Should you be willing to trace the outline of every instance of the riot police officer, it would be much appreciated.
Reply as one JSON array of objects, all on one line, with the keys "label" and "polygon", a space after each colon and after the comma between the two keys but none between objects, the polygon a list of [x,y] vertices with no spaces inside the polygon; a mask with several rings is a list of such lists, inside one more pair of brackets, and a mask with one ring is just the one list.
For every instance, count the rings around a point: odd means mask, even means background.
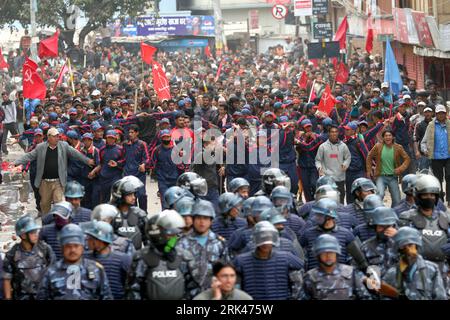
[{"label": "riot police officer", "polygon": [[192,298],[200,292],[210,287],[212,275],[212,264],[219,259],[226,261],[229,259],[227,249],[224,238],[220,237],[210,230],[212,222],[215,217],[215,211],[213,205],[209,201],[203,200],[197,200],[192,210],[193,222],[193,232],[182,237],[177,244],[177,248],[190,252],[194,259],[194,265],[192,271],[192,278],[190,278],[187,285],[189,289],[188,295]]},{"label": "riot police officer", "polygon": [[193,222],[192,215],[192,210],[195,203],[195,200],[189,196],[185,196],[177,200],[174,204],[174,210],[178,212],[183,218],[184,219],[185,225],[182,229],[182,233],[184,234],[188,234],[192,229]]},{"label": "riot police officer", "polygon": [[319,262],[319,266],[307,272],[304,277],[303,287],[300,298],[306,300],[344,300],[369,299],[370,295],[363,282],[364,277],[359,271],[352,266],[339,263],[337,256],[342,254],[341,247],[338,240],[334,236],[327,234],[321,234],[314,242],[313,251]]},{"label": "riot police officer", "polygon": [[227,190],[240,196],[245,200],[249,197],[250,185],[248,181],[244,178],[238,177],[233,179],[229,182]]},{"label": "riot police officer", "polygon": [[82,230],[78,225],[72,224],[68,224],[61,230],[60,237],[61,246],[63,249],[63,258],[48,268],[41,282],[37,295],[37,299],[42,300],[109,300],[113,298],[106,274],[102,265],[92,260],[83,257],[84,247],[84,234]]},{"label": "riot police officer", "polygon": [[120,214],[114,219],[113,225],[117,234],[123,237],[129,238],[133,243],[136,250],[139,250],[146,241],[145,230],[145,225],[147,220],[145,211],[136,206],[135,207],[136,199],[136,191],[143,186],[141,180],[133,176],[126,176],[114,183],[112,189],[111,205],[112,204],[118,208]]},{"label": "riot police officer", "polygon": [[174,210],[165,210],[160,213],[150,218],[147,224],[147,231],[150,241],[149,245],[138,251],[134,255],[126,286],[126,291],[127,299],[142,300],[161,300],[166,299],[177,300],[189,297],[187,285],[192,277],[190,271],[193,267],[193,258],[190,252],[176,246],[183,227],[185,226],[183,218]]},{"label": "riot police officer", "polygon": [[[305,203],[299,208],[298,209],[298,215],[306,220],[307,219],[312,207],[315,202],[319,200],[317,197],[317,189],[322,186],[327,185],[331,186],[335,192],[338,192],[338,188],[336,183],[333,177],[324,175],[318,178],[316,182],[315,190],[316,190],[314,194],[315,196],[314,200],[309,201]],[[340,196],[338,193],[336,201],[339,203],[339,200]]]},{"label": "riot police officer", "polygon": [[50,246],[44,242],[39,240],[38,232],[41,227],[36,223],[32,217],[27,215],[20,218],[16,223],[15,227],[16,235],[20,237],[21,242],[13,246],[6,254],[3,263],[4,295],[5,299],[24,300],[31,300],[35,299],[39,284],[45,272],[50,265],[55,262],[56,258]]},{"label": "riot police officer", "polygon": [[239,216],[243,202],[243,198],[230,192],[227,192],[220,195],[218,201],[218,206],[220,215],[214,219],[211,228],[212,231],[219,235],[228,240],[233,232],[240,228],[247,227],[247,221]]},{"label": "riot police officer", "polygon": [[396,244],[400,255],[399,263],[388,270],[383,278],[384,281],[396,289],[398,294],[398,299],[419,300],[446,300],[447,298],[441,274],[438,267],[435,263],[424,259],[418,252],[423,243],[422,238],[418,230],[410,227],[401,227],[398,231],[394,238]]},{"label": "riot police officer", "polygon": [[273,189],[277,186],[285,186],[290,192],[291,188],[291,182],[289,176],[282,171],[278,168],[269,168],[262,174],[261,183],[261,190],[255,193],[255,196],[259,196],[264,195],[269,197]]},{"label": "riot police officer", "polygon": [[114,206],[110,204],[100,204],[93,209],[92,216],[92,220],[103,221],[108,223],[112,225],[113,229],[113,240],[111,244],[112,250],[124,253],[131,257],[132,257],[135,252],[134,244],[129,238],[118,235],[118,228],[121,226],[116,223],[116,219],[120,216],[118,209]]},{"label": "riot police officer", "polygon": [[299,258],[288,252],[272,249],[279,245],[279,234],[275,227],[268,221],[261,221],[255,225],[253,235],[253,241],[256,247],[254,251],[240,254],[235,258],[234,262],[237,271],[241,278],[241,289],[243,290],[255,299],[278,300],[297,299],[301,287],[304,262]]},{"label": "riot police officer", "polygon": [[375,229],[376,235],[363,242],[361,246],[361,250],[367,260],[369,265],[374,265],[379,267],[381,277],[383,277],[388,269],[393,266],[398,262],[398,256],[397,249],[395,246],[394,237],[397,233],[396,226],[398,219],[395,213],[394,209],[380,206],[374,210],[372,221],[372,224]]},{"label": "riot police officer", "polygon": [[64,201],[54,204],[49,213],[51,215],[53,215],[54,222],[44,226],[43,227],[39,235],[40,239],[44,241],[49,244],[55,254],[57,260],[62,259],[62,252],[59,239],[58,238],[60,232],[63,227],[71,222],[72,216],[72,212],[73,208],[71,204],[67,201]]},{"label": "riot police officer", "polygon": [[180,199],[183,197],[188,196],[194,197],[190,192],[185,189],[178,186],[173,186],[169,188],[168,188],[164,194],[164,198],[165,204],[166,205],[168,209],[173,209],[174,204]]},{"label": "riot police officer", "polygon": [[399,215],[403,212],[411,209],[416,208],[415,200],[414,195],[414,191],[417,179],[417,175],[415,174],[408,174],[403,177],[401,186],[402,188],[403,193],[405,194],[405,198],[402,199],[396,207],[394,207],[395,212]]},{"label": "riot police officer", "polygon": [[200,197],[204,197],[207,195],[208,191],[207,181],[201,176],[194,172],[185,172],[179,176],[176,182],[176,185],[190,192],[197,199]]},{"label": "riot police officer", "polygon": [[120,300],[124,298],[124,289],[127,276],[131,263],[131,257],[124,253],[112,250],[111,245],[113,241],[113,228],[108,222],[94,220],[87,223],[82,226],[85,234],[87,235],[86,239],[87,245],[90,251],[85,256],[89,259],[93,260],[101,264],[104,268],[110,284],[112,295],[115,300]]},{"label": "riot police officer", "polygon": [[353,234],[357,237],[363,242],[376,235],[376,233],[373,225],[373,221],[376,208],[380,207],[384,207],[384,203],[382,198],[376,194],[371,194],[366,196],[364,200],[362,209],[363,213],[366,218],[366,222],[357,226],[357,227],[353,229]]}]

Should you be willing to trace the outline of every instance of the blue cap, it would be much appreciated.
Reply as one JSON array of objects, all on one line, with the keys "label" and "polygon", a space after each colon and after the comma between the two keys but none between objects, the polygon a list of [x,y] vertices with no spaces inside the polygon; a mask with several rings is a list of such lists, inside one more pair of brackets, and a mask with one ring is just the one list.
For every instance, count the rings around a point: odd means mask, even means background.
[{"label": "blue cap", "polygon": [[342,96],[338,96],[334,99],[336,99],[336,101],[343,102],[345,102],[345,98],[342,97]]},{"label": "blue cap", "polygon": [[120,103],[122,105],[129,105],[130,103],[129,104],[129,100],[125,99],[122,99]]},{"label": "blue cap", "polygon": [[282,116],[279,118],[279,122],[282,123],[284,123],[289,121],[289,118],[286,116]]},{"label": "blue cap", "polygon": [[265,117],[270,116],[274,117],[275,118],[274,114],[270,111],[265,111],[267,112],[264,112],[263,116]]},{"label": "blue cap", "polygon": [[175,111],[175,119],[177,119],[181,117],[185,117],[185,113],[182,111]]},{"label": "blue cap", "polygon": [[164,136],[171,136],[171,134],[169,130],[167,129],[163,129],[165,130],[161,130],[160,133],[160,137],[162,138]]},{"label": "blue cap", "polygon": [[252,110],[246,109],[242,109],[241,114],[242,112],[242,115],[248,116],[252,114],[251,111]]},{"label": "blue cap", "polygon": [[113,114],[112,110],[108,107],[104,109],[103,110],[103,114],[106,115],[111,115]]},{"label": "blue cap", "polygon": [[82,135],[82,140],[87,139],[93,140],[93,135],[90,133],[86,133]]},{"label": "blue cap", "polygon": [[188,98],[186,98],[184,99],[185,103],[192,103],[192,99]]},{"label": "blue cap", "polygon": [[76,139],[79,140],[79,136],[78,132],[77,132],[74,130],[69,130],[66,134],[67,137],[72,139]]},{"label": "blue cap", "polygon": [[65,134],[65,129],[62,127],[57,127],[57,129],[60,135],[61,134]]},{"label": "blue cap", "polygon": [[107,130],[105,136],[106,137],[112,137],[117,138],[117,134],[115,130]]},{"label": "blue cap", "polygon": [[180,107],[184,107],[185,105],[185,100],[179,100],[178,103],[179,108]]},{"label": "blue cap", "polygon": [[69,115],[76,114],[77,114],[77,109],[75,108],[70,108],[69,111]]},{"label": "blue cap", "polygon": [[282,107],[283,104],[281,102],[278,102],[274,103],[273,107],[274,109],[278,109]]},{"label": "blue cap", "polygon": [[301,121],[301,126],[305,127],[306,126],[312,126],[312,122],[308,119],[305,119]]},{"label": "blue cap", "polygon": [[36,128],[34,131],[34,136],[39,135],[43,135],[43,130],[39,128]]},{"label": "blue cap", "polygon": [[358,123],[355,121],[353,121],[344,126],[344,129],[349,130],[356,130],[358,126]]},{"label": "blue cap", "polygon": [[368,122],[364,120],[360,121],[358,124],[358,126],[363,125],[364,125],[368,126]]},{"label": "blue cap", "polygon": [[91,123],[91,127],[93,131],[96,131],[100,129],[104,129],[103,128],[98,121],[94,121]]},{"label": "blue cap", "polygon": [[57,113],[54,112],[50,112],[48,115],[49,119],[52,120],[56,120],[58,117]]},{"label": "blue cap", "polygon": [[163,123],[171,124],[170,123],[170,122],[168,118],[164,118],[160,120],[160,124]]},{"label": "blue cap", "polygon": [[399,107],[400,106],[406,103],[404,100],[405,99],[399,99],[398,102]]}]

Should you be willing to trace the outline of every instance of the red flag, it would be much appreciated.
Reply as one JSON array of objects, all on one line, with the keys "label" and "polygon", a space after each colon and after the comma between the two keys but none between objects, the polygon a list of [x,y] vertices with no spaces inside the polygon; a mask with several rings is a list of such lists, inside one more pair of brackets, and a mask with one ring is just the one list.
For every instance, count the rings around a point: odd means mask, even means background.
[{"label": "red flag", "polygon": [[211,58],[212,56],[209,45],[205,47],[205,53],[206,57]]},{"label": "red flag", "polygon": [[221,61],[218,68],[215,79],[215,82],[217,82],[220,76],[223,64],[223,60],[221,60]]},{"label": "red flag", "polygon": [[44,58],[49,58],[58,57],[58,46],[59,30],[57,30],[54,35],[48,38],[41,41],[40,41],[39,45],[38,54],[39,58],[43,59]]},{"label": "red flag", "polygon": [[37,99],[41,100],[45,99],[46,93],[46,87],[43,81],[36,71],[38,66],[35,62],[27,57],[25,62],[23,66],[23,94],[24,98]]},{"label": "red flag", "polygon": [[300,88],[305,88],[307,87],[308,79],[307,75],[305,71],[303,71],[299,79],[298,80],[297,84],[299,87]]},{"label": "red flag", "polygon": [[343,20],[339,26],[333,39],[335,41],[339,41],[340,45],[340,49],[346,49],[346,34],[348,29],[348,25],[347,16],[345,16]]},{"label": "red flag", "polygon": [[148,64],[152,64],[153,60],[153,56],[157,49],[157,48],[151,46],[142,42],[141,43],[141,56],[143,61]]},{"label": "red flag", "polygon": [[161,65],[155,61],[154,61],[152,65],[153,86],[157,94],[159,99],[162,100],[167,99],[167,100],[171,99],[170,88],[166,75]]},{"label": "red flag", "polygon": [[66,62],[62,67],[60,71],[59,75],[55,83],[53,89],[53,93],[61,82],[64,76],[68,71],[69,73],[69,69]]},{"label": "red flag", "polygon": [[1,48],[0,49],[0,69],[9,68],[9,65],[4,59]]},{"label": "red flag", "polygon": [[318,110],[322,112],[326,113],[329,115],[332,109],[334,108],[335,104],[335,99],[331,93],[331,89],[329,85],[327,84],[325,89],[322,94],[320,102],[318,106]]},{"label": "red flag", "polygon": [[373,48],[373,39],[374,37],[372,23],[371,19],[371,14],[369,13],[367,24],[367,30],[366,47],[365,45],[366,52],[371,53]]},{"label": "red flag", "polygon": [[315,68],[317,68],[319,66],[318,59],[310,59],[309,61],[312,63]]},{"label": "red flag", "polygon": [[345,63],[341,62],[340,62],[337,69],[335,81],[341,83],[347,83],[348,79],[349,72],[347,67]]}]

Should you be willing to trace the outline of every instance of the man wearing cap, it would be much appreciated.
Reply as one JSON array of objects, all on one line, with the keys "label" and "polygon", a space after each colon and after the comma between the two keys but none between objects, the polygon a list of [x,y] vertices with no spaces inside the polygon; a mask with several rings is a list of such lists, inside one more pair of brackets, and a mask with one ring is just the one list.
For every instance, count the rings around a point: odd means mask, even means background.
[{"label": "man wearing cap", "polygon": [[[69,159],[68,164],[68,181],[70,181],[74,180],[78,182],[81,182],[81,175],[82,169],[84,165],[82,162],[75,160]],[[77,131],[73,130],[69,130],[66,134],[67,138],[67,142],[76,150],[81,153],[81,149],[82,145],[81,144],[80,137]]]},{"label": "man wearing cap", "polygon": [[411,159],[408,169],[403,173],[406,174],[415,172],[415,166],[414,155],[410,146],[412,144],[413,140],[412,141],[413,135],[410,131],[410,119],[411,113],[407,109],[408,105],[406,103],[403,99],[399,99],[398,102],[397,113],[394,118],[392,125],[392,129],[395,137],[395,142],[401,145]]},{"label": "man wearing cap", "polygon": [[100,124],[98,121],[94,121],[91,126],[91,128],[93,132],[93,145],[99,150],[106,144],[104,138],[103,139],[104,133],[104,129]]},{"label": "man wearing cap", "polygon": [[50,128],[47,133],[48,141],[40,144],[33,150],[15,161],[13,165],[25,165],[31,161],[36,160],[36,177],[34,181],[35,187],[39,188],[39,192],[41,197],[41,213],[44,215],[48,213],[52,202],[56,203],[63,200],[63,193],[67,180],[68,162],[69,158],[85,163],[87,165],[94,165],[94,161],[86,157],[63,141],[59,141],[59,131],[55,128]]},{"label": "man wearing cap", "polygon": [[296,164],[296,155],[294,147],[295,139],[295,128],[293,123],[289,122],[289,118],[286,116],[281,116],[279,120],[280,121],[279,140],[279,168],[285,172],[289,177],[291,181],[291,192],[296,196],[299,189],[298,184],[299,178],[297,173]]},{"label": "man wearing cap", "polygon": [[81,185],[83,185],[85,190],[85,194],[82,200],[81,205],[86,208],[92,209],[99,204],[98,194],[94,192],[96,183],[98,185],[98,174],[101,168],[100,165],[100,157],[99,150],[94,146],[93,141],[93,137],[92,133],[85,133],[82,137],[82,144],[81,153],[90,159],[93,159],[95,163],[95,167],[83,166],[81,174]]},{"label": "man wearing cap", "polygon": [[398,100],[398,98],[394,93],[390,92],[389,83],[387,82],[383,82],[381,85],[381,92],[380,96],[386,103],[391,105],[392,103],[393,105],[394,101]]},{"label": "man wearing cap", "polygon": [[430,168],[430,161],[420,149],[420,144],[425,134],[428,125],[433,119],[433,112],[432,108],[426,106],[426,102],[419,102],[419,108],[424,106],[423,113],[423,120],[416,123],[414,130],[414,149],[416,157],[418,167],[419,171]]},{"label": "man wearing cap", "polygon": [[76,108],[70,108],[68,112],[69,116],[69,121],[68,119],[65,123],[64,121],[65,129],[66,131],[71,129],[74,130],[79,130],[80,126],[81,128],[82,122],[76,118],[78,114]]},{"label": "man wearing cap", "polygon": [[106,145],[99,150],[100,163],[101,167],[99,174],[99,180],[96,186],[97,195],[99,196],[99,203],[104,203],[109,202],[111,195],[111,187],[116,181],[122,178],[122,172],[124,161],[124,148],[117,143],[117,134],[115,130],[108,130],[106,133]]},{"label": "man wearing cap", "polygon": [[345,100],[342,96],[338,96],[337,98],[336,96],[336,103],[335,108],[331,110],[330,114],[330,118],[333,120],[333,124],[338,125],[342,124],[340,123],[345,123],[348,115],[347,114],[347,109],[345,104]]},{"label": "man wearing cap", "polygon": [[365,176],[365,162],[369,151],[365,143],[363,138],[361,138],[357,135],[358,123],[355,121],[353,121],[344,126],[345,133],[345,137],[343,141],[347,146],[351,155],[351,161],[349,166],[346,172],[346,200],[347,204],[353,203],[354,199],[351,189],[353,181],[357,179]]},{"label": "man wearing cap", "polygon": [[450,121],[447,115],[447,108],[443,105],[436,105],[435,112],[436,116],[435,119],[429,122],[423,138],[421,142],[421,150],[431,161],[431,168],[433,173],[440,182],[442,188],[442,183],[444,180],[444,169],[445,171],[446,191],[445,196],[448,203],[450,206]]}]

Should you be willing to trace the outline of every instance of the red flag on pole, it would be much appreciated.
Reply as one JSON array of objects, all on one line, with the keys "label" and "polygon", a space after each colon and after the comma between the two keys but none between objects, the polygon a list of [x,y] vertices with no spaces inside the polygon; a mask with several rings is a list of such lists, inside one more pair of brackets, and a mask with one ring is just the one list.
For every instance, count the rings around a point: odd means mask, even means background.
[{"label": "red flag on pole", "polygon": [[59,30],[57,30],[54,35],[46,39],[42,40],[39,44],[38,55],[40,59],[58,57],[58,46]]},{"label": "red flag on pole", "polygon": [[348,79],[349,71],[346,65],[346,64],[341,61],[338,66],[337,70],[336,71],[336,76],[335,81],[341,83],[347,83]]},{"label": "red flag on pole", "polygon": [[159,99],[162,100],[167,99],[167,100],[171,99],[170,88],[166,75],[162,67],[158,62],[154,61],[152,65],[153,86],[157,94]]},{"label": "red flag on pole", "polygon": [[307,75],[305,71],[302,71],[302,73],[299,79],[298,80],[297,84],[299,87],[300,88],[305,88],[307,87],[308,79]]},{"label": "red flag on pole", "polygon": [[157,48],[151,46],[142,42],[141,43],[141,53],[142,59],[145,63],[150,64],[152,64],[153,60],[153,56],[157,49]]},{"label": "red flag on pole", "polygon": [[223,60],[221,60],[221,61],[218,68],[215,79],[215,82],[217,82],[220,76],[223,64]]},{"label": "red flag on pole", "polygon": [[44,82],[41,78],[36,71],[38,66],[35,62],[27,57],[25,62],[23,66],[23,98],[38,99],[42,100],[45,99],[46,93],[46,87]]},{"label": "red flag on pole", "polygon": [[335,41],[339,41],[340,45],[340,49],[346,49],[346,35],[348,28],[348,23],[347,16],[345,16],[343,20],[339,26],[333,39]]},{"label": "red flag on pole", "polygon": [[0,69],[9,68],[9,65],[4,59],[1,48],[0,49]]},{"label": "red flag on pole", "polygon": [[206,57],[211,58],[212,56],[209,45],[207,47],[206,45],[204,52],[205,50],[205,53]]},{"label": "red flag on pole", "polygon": [[62,67],[60,71],[59,75],[55,83],[53,88],[53,92],[55,91],[58,86],[62,81],[63,78],[65,74],[69,72],[69,69],[67,65],[67,60]]},{"label": "red flag on pole", "polygon": [[365,45],[366,52],[371,53],[373,48],[373,42],[374,36],[373,31],[371,14],[369,13],[368,17],[367,26],[367,30],[366,47]]},{"label": "red flag on pole", "polygon": [[329,115],[332,109],[334,108],[335,104],[335,99],[331,93],[331,89],[329,85],[327,84],[325,89],[322,94],[320,102],[318,106],[318,110],[322,112],[326,113]]}]

